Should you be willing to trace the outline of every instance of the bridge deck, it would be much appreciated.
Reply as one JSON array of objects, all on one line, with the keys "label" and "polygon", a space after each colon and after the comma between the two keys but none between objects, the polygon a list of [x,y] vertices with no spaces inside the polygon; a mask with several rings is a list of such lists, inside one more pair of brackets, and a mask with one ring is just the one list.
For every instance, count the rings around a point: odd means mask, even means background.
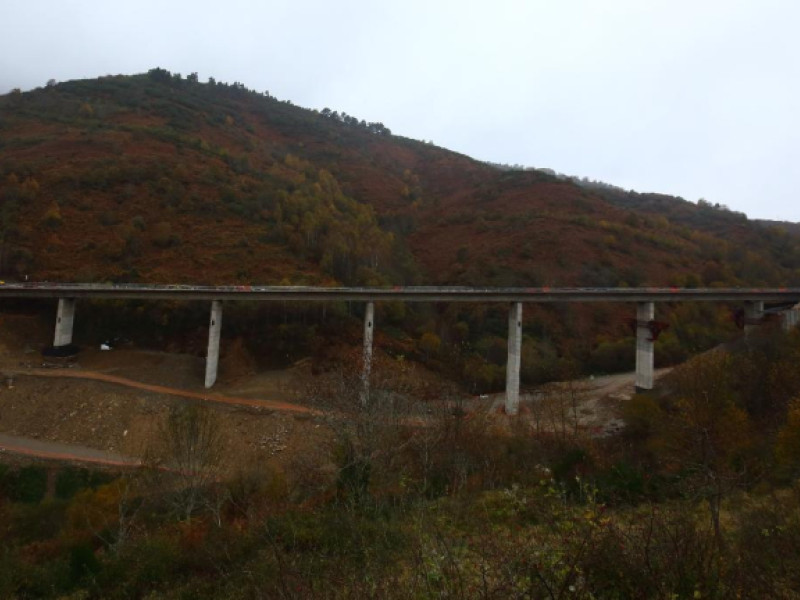
[{"label": "bridge deck", "polygon": [[800,302],[800,288],[765,289],[761,288],[547,288],[401,287],[385,288],[265,286],[201,286],[179,285],[100,284],[28,282],[24,283],[5,283],[0,286],[0,298],[93,298],[116,299],[185,300],[288,301],[391,301],[414,302],[527,302],[542,303],[565,302],[602,302],[757,301],[795,303]]}]

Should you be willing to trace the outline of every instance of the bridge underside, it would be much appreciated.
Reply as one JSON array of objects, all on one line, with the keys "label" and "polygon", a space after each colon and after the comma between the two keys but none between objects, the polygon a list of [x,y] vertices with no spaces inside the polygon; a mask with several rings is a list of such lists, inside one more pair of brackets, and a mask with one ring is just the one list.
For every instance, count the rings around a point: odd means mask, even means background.
[{"label": "bridge underside", "polygon": [[210,389],[216,381],[221,331],[223,301],[288,301],[366,301],[363,360],[363,400],[368,396],[374,332],[374,302],[379,301],[430,302],[501,302],[510,304],[505,409],[508,414],[517,414],[519,404],[523,302],[617,302],[636,303],[636,390],[645,391],[653,388],[654,350],[661,324],[654,320],[656,302],[696,301],[737,302],[744,304],[742,321],[747,335],[765,316],[764,302],[784,304],[771,312],[779,312],[783,328],[787,330],[797,326],[800,321],[800,289],[739,289],[625,288],[527,288],[523,289],[418,287],[404,288],[314,288],[255,286],[161,286],[27,283],[0,285],[0,297],[43,298],[59,298],[54,340],[54,346],[71,344],[77,298],[86,298],[211,300],[205,386]]}]

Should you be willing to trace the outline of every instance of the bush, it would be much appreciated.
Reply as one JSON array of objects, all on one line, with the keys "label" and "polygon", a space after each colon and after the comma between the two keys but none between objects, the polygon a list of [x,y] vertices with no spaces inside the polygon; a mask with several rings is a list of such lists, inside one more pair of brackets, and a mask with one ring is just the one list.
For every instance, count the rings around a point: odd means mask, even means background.
[{"label": "bush", "polygon": [[89,487],[93,489],[112,480],[112,476],[102,472],[73,467],[65,467],[59,471],[56,481],[55,492],[57,498],[62,499],[70,499],[78,492]]},{"label": "bush", "polygon": [[800,575],[796,567],[800,562],[800,517],[800,497],[796,488],[792,493],[763,499],[758,502],[753,502],[738,515],[739,522],[737,544],[742,563],[748,566],[742,570],[743,587],[760,591],[760,596],[765,598],[791,597],[800,587]]},{"label": "bush", "polygon": [[100,571],[101,566],[95,555],[93,548],[88,543],[84,543],[74,546],[70,551],[69,558],[70,570],[73,582],[77,583],[89,577],[96,575]]},{"label": "bush", "polygon": [[41,223],[45,228],[56,229],[62,224],[62,218],[58,203],[52,202],[42,219]]},{"label": "bush", "polygon": [[603,341],[592,352],[589,361],[589,365],[592,370],[596,372],[606,373],[621,372],[630,370],[633,365],[635,349],[635,340],[629,336],[623,339],[612,341]]},{"label": "bush", "polygon": [[181,240],[179,236],[173,233],[171,224],[167,222],[163,221],[158,223],[153,227],[152,236],[151,238],[154,245],[160,248],[167,248],[171,246],[175,246],[180,244]]},{"label": "bush", "polygon": [[41,540],[47,540],[59,534],[65,519],[66,503],[61,501],[46,501],[39,504],[18,504],[13,506],[11,510],[11,524],[4,533],[10,539],[15,539],[23,543]]},{"label": "bush", "polygon": [[132,226],[140,231],[144,231],[146,228],[146,224],[144,218],[140,215],[136,215],[138,216],[133,217],[131,221]]},{"label": "bush", "polygon": [[175,539],[159,536],[145,539],[134,545],[130,545],[126,550],[118,555],[98,573],[96,583],[103,590],[117,592],[116,597],[143,597],[167,581],[176,586],[180,583],[182,567],[181,551]]},{"label": "bush", "polygon": [[44,468],[35,466],[30,466],[21,468],[17,470],[6,469],[5,473],[0,472],[0,488],[10,500],[30,504],[37,504],[43,499],[46,492],[47,484],[47,472]]}]

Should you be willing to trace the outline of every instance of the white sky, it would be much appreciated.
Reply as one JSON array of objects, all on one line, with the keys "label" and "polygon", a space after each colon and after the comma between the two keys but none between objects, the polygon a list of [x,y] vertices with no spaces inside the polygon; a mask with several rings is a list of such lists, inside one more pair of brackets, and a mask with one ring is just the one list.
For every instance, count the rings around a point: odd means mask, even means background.
[{"label": "white sky", "polygon": [[329,107],[369,121],[381,121],[394,132],[490,161],[549,168],[634,189],[675,194],[695,202],[700,196],[755,217],[800,221],[797,174],[800,163],[800,0],[405,0],[401,1],[357,0],[215,0],[0,0],[0,93],[44,85],[46,81],[139,73],[155,67],[244,85],[309,108]]}]

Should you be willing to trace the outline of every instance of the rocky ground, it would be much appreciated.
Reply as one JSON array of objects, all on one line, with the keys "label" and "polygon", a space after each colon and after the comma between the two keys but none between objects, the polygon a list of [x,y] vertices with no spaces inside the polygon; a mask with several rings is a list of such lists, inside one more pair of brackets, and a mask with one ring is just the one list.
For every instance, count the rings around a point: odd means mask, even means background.
[{"label": "rocky ground", "polygon": [[[141,459],[156,445],[171,407],[179,403],[194,402],[212,410],[218,423],[224,447],[224,462],[228,468],[255,468],[265,461],[290,462],[296,453],[301,453],[320,427],[311,417],[254,406],[238,406],[143,390],[107,382],[57,377],[85,370],[197,393],[201,397],[205,395],[202,383],[203,358],[125,348],[111,351],[83,349],[76,360],[59,364],[43,361],[39,350],[48,343],[50,332],[36,317],[5,314],[0,321],[0,432],[45,441],[82,445]],[[222,382],[214,391],[218,393],[239,394],[246,399],[291,400],[294,395],[288,383],[302,378],[304,368],[273,373],[261,373],[244,381],[239,379]]]}]

